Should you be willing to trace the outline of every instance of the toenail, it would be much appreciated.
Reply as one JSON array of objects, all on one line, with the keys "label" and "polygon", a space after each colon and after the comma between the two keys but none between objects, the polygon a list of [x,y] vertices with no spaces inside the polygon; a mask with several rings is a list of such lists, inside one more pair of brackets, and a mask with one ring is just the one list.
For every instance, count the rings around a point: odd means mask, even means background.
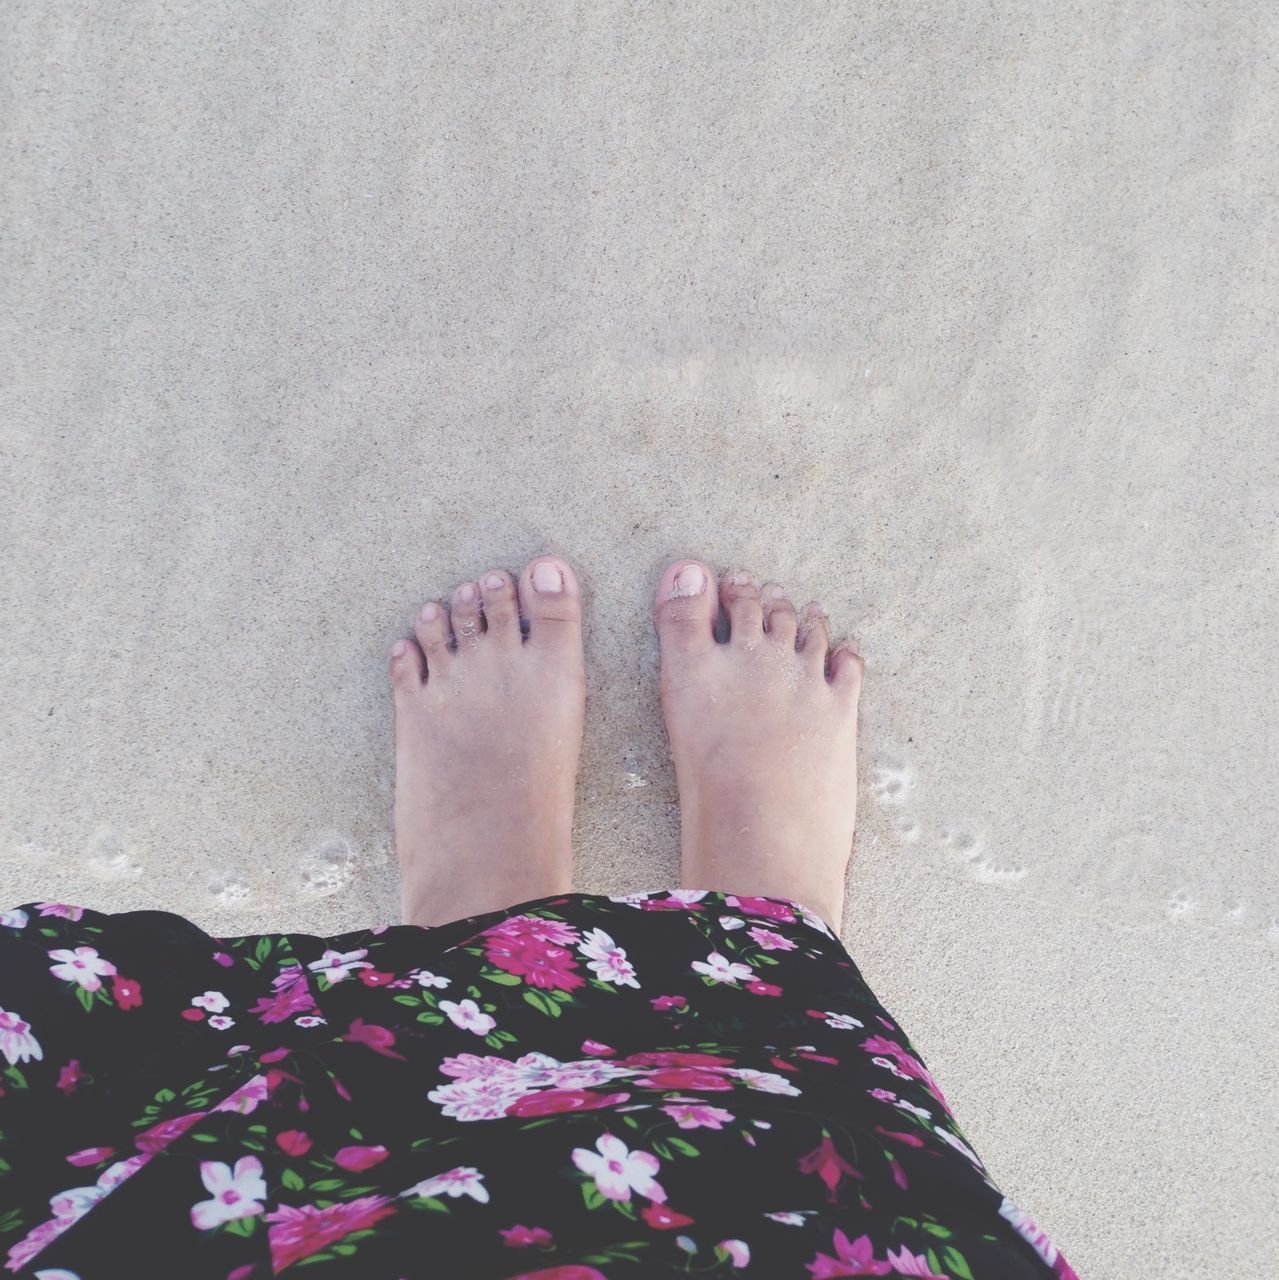
[{"label": "toenail", "polygon": [[457,593],[458,601],[468,603],[474,601],[476,594],[476,589],[474,583],[468,583],[459,587]]},{"label": "toenail", "polygon": [[747,573],[734,573],[730,580],[733,585],[740,586],[744,586],[750,584],[751,576]]},{"label": "toenail", "polygon": [[485,581],[485,586],[494,590],[499,589],[505,585],[505,579],[502,574],[494,572],[486,576]]},{"label": "toenail", "polygon": [[783,589],[780,585],[775,585],[769,588],[768,593],[769,598],[776,601],[782,599],[784,594]]},{"label": "toenail", "polygon": [[423,622],[432,622],[438,615],[440,610],[438,605],[434,602],[428,602],[422,606],[419,616]]},{"label": "toenail", "polygon": [[704,591],[706,583],[706,577],[701,567],[697,565],[687,565],[678,572],[673,584],[672,597],[686,597],[700,594]]},{"label": "toenail", "polygon": [[531,577],[533,586],[538,592],[547,593],[556,593],[562,591],[564,586],[564,579],[561,570],[553,563],[542,561],[534,566]]},{"label": "toenail", "polygon": [[392,655],[397,658],[402,657],[407,651],[407,642],[401,639],[396,641],[392,647]]}]

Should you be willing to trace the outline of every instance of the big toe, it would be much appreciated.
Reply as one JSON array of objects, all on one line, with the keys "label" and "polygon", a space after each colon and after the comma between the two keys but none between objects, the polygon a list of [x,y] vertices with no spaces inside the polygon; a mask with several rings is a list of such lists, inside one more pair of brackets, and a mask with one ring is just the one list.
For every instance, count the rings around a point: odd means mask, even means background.
[{"label": "big toe", "polygon": [[654,604],[654,615],[663,653],[708,651],[715,643],[714,627],[718,606],[713,574],[703,562],[682,559],[667,567],[658,584]]},{"label": "big toe", "polygon": [[558,557],[546,555],[535,558],[526,565],[519,579],[519,596],[520,608],[528,627],[527,643],[538,649],[571,657],[580,655],[582,609],[580,588],[573,570],[565,561]]}]

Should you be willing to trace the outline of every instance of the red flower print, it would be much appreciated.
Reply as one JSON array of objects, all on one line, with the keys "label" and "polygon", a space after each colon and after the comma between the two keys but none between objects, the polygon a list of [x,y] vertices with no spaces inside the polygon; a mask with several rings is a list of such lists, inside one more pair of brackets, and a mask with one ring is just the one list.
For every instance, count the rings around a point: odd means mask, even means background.
[{"label": "red flower print", "polygon": [[730,1057],[697,1052],[669,1051],[652,1051],[633,1054],[619,1060],[620,1065],[642,1067],[694,1067],[733,1066],[735,1061]]},{"label": "red flower print", "polygon": [[85,1073],[81,1070],[79,1060],[72,1059],[60,1069],[59,1075],[56,1087],[67,1096],[74,1092],[80,1082],[87,1078]]},{"label": "red flower print", "polygon": [[486,957],[497,967],[524,979],[529,985],[543,989],[572,991],[585,985],[585,980],[576,972],[577,966],[573,953],[564,947],[538,939],[496,935],[485,939]]},{"label": "red flower print", "polygon": [[836,1203],[836,1189],[843,1176],[847,1175],[860,1180],[863,1176],[838,1154],[830,1137],[826,1136],[818,1147],[800,1158],[798,1166],[802,1173],[817,1173],[828,1189],[828,1203]]},{"label": "red flower print", "polygon": [[610,1046],[594,1040],[586,1039],[581,1046],[581,1052],[589,1056],[604,1057],[610,1057],[615,1055],[617,1051]]},{"label": "red flower print", "polygon": [[387,986],[394,981],[394,974],[373,969],[363,969],[358,971],[359,980],[368,986],[375,987]]},{"label": "red flower print", "polygon": [[384,1145],[367,1146],[353,1145],[339,1149],[333,1157],[337,1166],[352,1172],[362,1172],[382,1162],[390,1154]]},{"label": "red flower print", "polygon": [[876,1125],[875,1131],[885,1137],[904,1143],[909,1146],[923,1148],[924,1142],[918,1135],[906,1132],[892,1131]]},{"label": "red flower print", "polygon": [[188,1021],[203,1021],[206,1017],[205,1013],[202,1009],[189,1007],[181,1010],[181,1016]]},{"label": "red flower print", "polygon": [[305,1132],[296,1130],[288,1130],[277,1134],[275,1140],[278,1147],[287,1154],[293,1156],[301,1156],[312,1148],[312,1140]]},{"label": "red flower print", "polygon": [[126,1010],[141,1006],[143,1002],[141,984],[135,980],[116,974],[112,980],[112,995],[119,1009]]},{"label": "red flower print", "polygon": [[113,1154],[115,1148],[102,1146],[88,1148],[69,1154],[66,1158],[69,1163],[77,1167],[83,1167],[100,1163]]},{"label": "red flower print", "polygon": [[641,1211],[641,1216],[648,1225],[656,1229],[672,1229],[692,1224],[696,1220],[691,1217],[678,1212],[663,1204],[653,1203]]},{"label": "red flower print", "polygon": [[604,1094],[588,1090],[548,1089],[526,1095],[507,1107],[506,1113],[513,1116],[531,1117],[614,1106],[628,1100],[630,1094],[623,1092]]},{"label": "red flower print", "polygon": [[654,1070],[642,1077],[638,1077],[637,1083],[656,1089],[698,1089],[706,1091],[724,1091],[733,1089],[732,1080],[708,1070],[694,1068],[677,1067]]},{"label": "red flower print", "polygon": [[508,1247],[549,1246],[553,1243],[553,1238],[550,1232],[541,1227],[529,1227],[517,1224],[507,1229],[500,1229],[499,1233]]},{"label": "red flower print", "polygon": [[782,903],[758,897],[730,896],[727,900],[730,905],[734,905],[744,913],[769,918],[779,922],[792,923],[797,919],[794,913]]},{"label": "red flower print", "polygon": [[663,1011],[667,1009],[682,1009],[687,1007],[687,998],[681,995],[661,995],[649,1001],[655,1011]]},{"label": "red flower print", "polygon": [[768,996],[780,996],[782,993],[782,987],[760,980],[754,980],[746,984],[746,989],[756,994]]},{"label": "red flower print", "polygon": [[869,1236],[863,1235],[851,1242],[842,1230],[835,1229],[833,1243],[837,1258],[819,1252],[807,1266],[814,1280],[829,1280],[836,1277],[881,1276],[889,1275],[894,1269],[889,1262],[873,1257],[873,1246]]},{"label": "red flower print", "polygon": [[282,1205],[266,1215],[272,1265],[277,1272],[321,1250],[355,1231],[365,1229],[396,1211],[386,1197],[373,1195],[323,1208],[310,1205],[295,1207]]},{"label": "red flower print", "polygon": [[382,1056],[407,1061],[404,1055],[393,1051],[391,1047],[395,1042],[395,1035],[386,1028],[376,1025],[366,1024],[362,1018],[356,1018],[351,1024],[346,1035],[340,1038],[344,1041],[363,1044]]}]

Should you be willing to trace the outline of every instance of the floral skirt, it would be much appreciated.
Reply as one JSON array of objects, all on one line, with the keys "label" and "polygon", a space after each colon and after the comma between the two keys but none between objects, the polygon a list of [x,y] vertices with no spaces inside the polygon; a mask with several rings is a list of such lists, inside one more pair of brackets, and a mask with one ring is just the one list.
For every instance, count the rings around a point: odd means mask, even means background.
[{"label": "floral skirt", "polygon": [[614,897],[570,893],[431,928],[388,925],[325,938],[298,934],[213,938],[179,915],[148,911],[109,915],[63,904],[38,903],[0,913],[0,1253],[9,1272],[52,1280],[155,1276],[255,1280],[303,1266],[307,1277],[595,1280],[613,1276],[822,1277],[899,1275],[974,1280],[1074,1275],[1045,1234],[994,1187],[921,1060],[824,923],[794,901],[666,889]]}]

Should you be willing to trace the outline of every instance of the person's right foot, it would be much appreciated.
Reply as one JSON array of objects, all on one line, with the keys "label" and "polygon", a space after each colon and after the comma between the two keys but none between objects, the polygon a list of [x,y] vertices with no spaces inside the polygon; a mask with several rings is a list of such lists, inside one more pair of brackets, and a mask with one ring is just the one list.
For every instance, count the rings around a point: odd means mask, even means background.
[{"label": "person's right foot", "polygon": [[[825,616],[812,604],[800,616],[775,583],[758,590],[748,574],[729,575],[716,587],[713,575],[701,562],[680,561],[668,567],[659,584],[654,609],[661,645],[661,694],[680,796],[683,887],[788,898],[812,909],[838,931],[842,921],[845,876],[851,853],[856,811],[856,713],[865,664],[850,645],[831,650]],[[713,628],[722,601],[731,629],[727,642],[717,642]]]}]

